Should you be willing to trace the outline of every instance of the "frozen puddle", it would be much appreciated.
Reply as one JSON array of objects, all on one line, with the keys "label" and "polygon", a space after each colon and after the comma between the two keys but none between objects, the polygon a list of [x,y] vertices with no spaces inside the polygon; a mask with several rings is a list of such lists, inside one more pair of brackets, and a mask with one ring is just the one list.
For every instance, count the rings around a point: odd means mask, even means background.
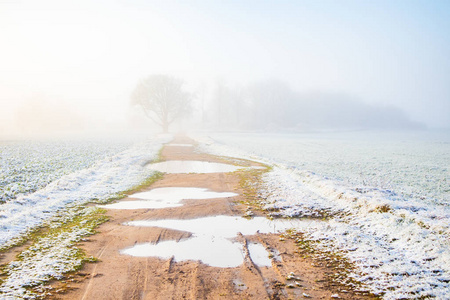
[{"label": "frozen puddle", "polygon": [[[271,221],[262,217],[256,217],[252,219],[248,219],[232,216],[215,216],[196,219],[182,220],[164,220],[134,221],[124,224],[131,226],[156,227],[165,228],[182,231],[191,232],[193,237],[179,241],[165,241],[154,244],[149,243],[139,244],[121,251],[124,254],[141,257],[147,257],[152,256],[167,259],[174,256],[175,261],[195,260],[199,260],[206,264],[216,267],[236,267],[242,264],[244,259],[243,249],[243,245],[236,240],[239,232],[245,235],[255,235],[258,231],[261,233],[276,233],[293,227],[298,228],[310,226],[312,221],[306,222],[299,220],[277,220]],[[248,243],[248,247],[251,259],[259,266],[271,266],[271,262],[269,254],[263,246],[259,244]]]},{"label": "frozen puddle", "polygon": [[148,166],[150,169],[166,173],[212,173],[233,172],[243,167],[241,167],[227,164],[207,162],[203,161],[178,161],[174,160],[172,161],[166,161],[158,163],[151,164]]},{"label": "frozen puddle", "polygon": [[166,188],[156,188],[147,192],[143,192],[130,195],[129,197],[139,199],[136,201],[123,201],[112,204],[99,206],[108,209],[156,209],[182,206],[181,200],[193,199],[197,200],[219,198],[233,197],[239,194],[228,192],[214,192],[204,188],[180,187],[168,187]]}]

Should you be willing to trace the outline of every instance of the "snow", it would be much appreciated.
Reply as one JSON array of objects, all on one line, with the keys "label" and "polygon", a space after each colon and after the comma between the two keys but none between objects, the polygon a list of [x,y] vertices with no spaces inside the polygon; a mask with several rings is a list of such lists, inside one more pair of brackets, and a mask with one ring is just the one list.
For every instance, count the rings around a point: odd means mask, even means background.
[{"label": "snow", "polygon": [[42,188],[65,175],[90,167],[97,161],[125,150],[131,146],[131,141],[112,142],[108,141],[24,141],[20,142],[12,142],[0,144],[0,202],[6,202],[17,197],[20,194],[26,195],[36,191]]},{"label": "snow", "polygon": [[[442,186],[448,176],[449,143],[429,142],[381,143],[384,148],[381,155],[376,154],[380,147],[377,143],[363,142],[352,140],[354,151],[348,146],[343,146],[342,140],[306,139],[273,135],[266,139],[261,135],[229,135],[217,135],[221,143],[215,142],[213,138],[197,137],[201,149],[217,155],[225,155],[256,160],[273,166],[272,171],[264,175],[260,193],[269,214],[288,217],[327,217],[326,222],[311,223],[310,227],[301,229],[309,239],[319,242],[318,247],[339,251],[358,267],[351,276],[363,283],[374,293],[383,295],[383,299],[413,298],[431,296],[443,299],[450,297],[450,213],[447,203],[448,187]],[[430,178],[424,184],[423,178]],[[366,169],[360,169],[363,163]],[[400,179],[395,177],[404,174]]]},{"label": "snow", "polygon": [[39,226],[56,214],[56,212],[68,206],[78,205],[93,201],[102,202],[138,184],[155,172],[146,167],[147,163],[155,159],[163,143],[169,141],[171,137],[162,137],[137,144],[122,152],[109,156],[96,162],[92,166],[63,176],[37,191],[27,195],[20,195],[16,198],[0,205],[0,247],[4,247],[26,233],[30,230]]},{"label": "snow", "polygon": [[[26,195],[20,195],[0,206],[0,246],[7,247],[38,226],[45,224],[49,226],[50,230],[46,236],[40,237],[27,249],[20,254],[20,258],[11,262],[5,267],[6,275],[0,287],[0,291],[4,299],[10,299],[43,297],[50,291],[43,289],[39,291],[39,286],[46,281],[61,278],[65,273],[76,270],[82,263],[82,256],[74,245],[84,237],[92,233],[101,218],[98,214],[99,208],[83,206],[89,202],[103,202],[139,184],[155,172],[147,167],[148,163],[157,158],[160,149],[164,143],[171,140],[172,136],[161,136],[145,142],[140,142],[119,153],[111,152],[104,149],[104,158],[88,164],[90,166],[60,177],[49,184],[33,193]],[[84,221],[71,225],[73,220],[81,216]],[[40,155],[47,155],[46,151],[41,151]],[[32,290],[26,287],[38,287]],[[86,155],[86,159],[90,159],[90,155]],[[37,158],[39,162],[44,158]]]},{"label": "snow", "polygon": [[[271,165],[273,170],[264,175],[260,193],[269,214],[287,217],[306,217],[307,222],[300,222],[294,226],[310,239],[318,242],[318,247],[339,251],[358,268],[350,275],[366,285],[372,292],[382,294],[384,299],[414,298],[431,296],[441,299],[450,298],[450,244],[449,177],[450,143],[443,141],[421,141],[373,142],[293,136],[273,135],[268,138],[263,135],[218,135],[222,144],[209,137],[196,137],[201,149],[214,154],[254,160]],[[160,147],[172,138],[165,136],[129,147],[125,144],[108,147],[105,151],[84,150],[65,159],[56,155],[60,150],[22,150],[23,154],[11,152],[10,148],[2,147],[1,173],[2,200],[7,202],[0,205],[0,247],[6,247],[39,225],[64,223],[65,213],[88,202],[102,202],[132,187],[154,173],[146,164],[156,158]],[[81,227],[36,244],[37,250],[28,249],[21,260],[13,261],[8,267],[9,273],[0,290],[11,299],[28,295],[24,286],[55,278],[79,264],[70,251],[70,245],[89,233]],[[55,157],[55,166],[43,158],[50,155]],[[22,173],[28,174],[26,178],[15,176]],[[325,218],[323,222],[309,218]],[[182,223],[180,229],[184,231],[186,223]],[[206,230],[202,225],[197,230]],[[146,226],[137,222],[135,226]],[[49,169],[42,168],[49,163]]]},{"label": "snow", "polygon": [[[79,250],[72,246],[82,238],[92,233],[94,224],[87,224],[87,227],[80,224],[69,229],[50,234],[40,239],[29,248],[20,254],[20,259],[10,262],[6,267],[7,277],[0,287],[3,299],[21,299],[34,298],[37,296],[35,292],[25,288],[35,286],[55,278],[58,279],[62,278],[65,273],[76,270],[82,263],[82,259],[79,254]],[[81,213],[85,216],[96,213],[95,208],[84,208]],[[46,291],[41,291],[44,295]]]}]

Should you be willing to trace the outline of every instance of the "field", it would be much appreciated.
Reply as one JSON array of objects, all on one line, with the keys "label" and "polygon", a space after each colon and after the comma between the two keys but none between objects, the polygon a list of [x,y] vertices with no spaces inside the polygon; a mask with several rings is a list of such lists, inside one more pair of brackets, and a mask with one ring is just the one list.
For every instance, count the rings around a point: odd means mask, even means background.
[{"label": "field", "polygon": [[[301,247],[312,247],[322,259],[342,257],[354,267],[336,273],[336,281],[350,287],[357,283],[386,299],[417,298],[447,298],[450,285],[450,232],[449,185],[450,139],[446,133],[392,133],[388,135],[375,132],[348,132],[343,133],[290,134],[216,133],[196,137],[199,153],[203,151],[220,156],[240,158],[262,162],[271,167],[258,181],[252,182],[258,209],[273,218],[299,218],[302,225],[287,233],[299,241]],[[94,232],[97,225],[106,221],[102,208],[84,205],[88,203],[103,203],[121,196],[124,192],[146,181],[151,182],[157,173],[145,165],[158,159],[160,148],[172,138],[167,136],[139,142],[11,142],[0,144],[1,160],[0,248],[7,249],[31,239],[31,245],[2,269],[0,290],[4,295],[15,297],[34,297],[37,293],[43,295],[52,291],[38,289],[43,282],[61,278],[66,273],[80,269],[83,263],[94,259],[75,246]],[[43,229],[47,234],[39,235]]]},{"label": "field", "polygon": [[[120,197],[123,192],[151,178],[156,173],[144,166],[157,158],[163,142],[168,142],[169,137],[159,137],[147,141],[135,142],[130,141],[120,142],[14,142],[2,143],[1,150],[2,205],[0,203],[0,249],[6,249],[30,239],[32,243],[29,248],[21,253],[19,258],[11,262],[3,268],[1,292],[10,297],[34,297],[26,287],[39,286],[42,282],[61,277],[64,273],[78,269],[84,262],[89,260],[82,251],[74,246],[76,242],[93,233],[96,225],[105,221],[101,209],[83,205],[89,203],[101,203],[116,197]],[[40,231],[46,232],[41,236]]]},{"label": "field", "polygon": [[91,167],[96,161],[125,150],[126,148],[130,146],[130,142],[112,143],[114,142],[82,141],[78,142],[70,141],[52,141],[44,142],[16,141],[0,144],[0,202],[6,202],[20,195],[24,195],[32,193],[67,174],[86,168]]},{"label": "field", "polygon": [[387,299],[426,297],[448,298],[450,275],[449,179],[450,146],[448,133],[394,133],[386,134],[374,132],[349,132],[345,133],[291,134],[211,134],[197,139],[203,143],[203,149],[215,154],[254,159],[273,165],[273,170],[266,175],[260,188],[260,197],[263,201],[263,208],[275,217],[291,217],[310,218],[311,222],[306,232],[308,237],[318,248],[333,249],[347,258],[357,266],[352,275],[357,280],[368,284],[374,293],[385,293]]}]

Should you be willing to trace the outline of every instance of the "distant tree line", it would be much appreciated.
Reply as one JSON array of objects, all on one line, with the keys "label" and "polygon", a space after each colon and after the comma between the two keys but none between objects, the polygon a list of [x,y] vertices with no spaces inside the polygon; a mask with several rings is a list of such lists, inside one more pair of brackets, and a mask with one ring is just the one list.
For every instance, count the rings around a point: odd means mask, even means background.
[{"label": "distant tree line", "polygon": [[395,107],[370,105],[344,94],[336,94],[320,92],[302,93],[294,91],[286,84],[280,81],[272,80],[266,80],[243,86],[232,87],[219,82],[215,86],[210,100],[211,104],[208,113],[209,126],[221,129],[266,130],[303,130],[326,129],[415,129],[423,127],[421,124],[411,121],[403,111]]},{"label": "distant tree line", "polygon": [[422,128],[421,124],[411,121],[402,110],[392,107],[385,107],[368,104],[344,94],[336,94],[320,92],[302,93],[294,91],[285,83],[275,80],[265,80],[246,85],[228,85],[222,81],[218,81],[206,91],[207,87],[203,86],[196,92],[187,92],[183,81],[167,75],[152,75],[142,80],[138,83],[131,96],[131,103],[141,108],[147,116],[162,128],[163,132],[168,132],[171,123],[194,116],[193,122],[199,124],[203,129],[224,130],[259,130],[270,131],[283,130],[304,131],[322,129],[413,129]]}]

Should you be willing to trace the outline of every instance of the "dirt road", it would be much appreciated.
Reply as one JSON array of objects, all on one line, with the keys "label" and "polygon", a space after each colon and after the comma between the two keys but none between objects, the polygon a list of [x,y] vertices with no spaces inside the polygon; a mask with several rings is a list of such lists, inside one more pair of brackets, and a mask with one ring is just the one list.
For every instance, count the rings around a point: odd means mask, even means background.
[{"label": "dirt road", "polygon": [[[155,257],[137,257],[121,254],[120,251],[137,244],[146,243],[156,244],[165,241],[178,240],[192,236],[190,232],[154,227],[146,227],[124,226],[124,222],[139,220],[188,219],[219,215],[243,216],[247,207],[239,203],[244,199],[244,191],[239,183],[239,176],[235,173],[213,173],[209,174],[165,174],[162,179],[141,191],[162,187],[201,187],[217,192],[233,192],[240,195],[234,197],[199,200],[185,200],[183,206],[158,209],[140,209],[132,210],[112,209],[107,212],[110,220],[99,227],[98,233],[80,245],[88,254],[98,258],[99,262],[86,264],[83,269],[66,282],[55,282],[54,286],[65,292],[55,295],[55,299],[301,299],[310,297],[314,299],[331,299],[337,296],[346,299],[365,298],[352,292],[342,292],[324,279],[324,273],[331,271],[325,267],[313,266],[312,261],[297,254],[297,248],[292,240],[281,241],[279,234],[258,234],[251,236],[240,236],[245,256],[244,263],[238,267],[221,268],[209,266],[199,261],[183,261],[177,262],[174,258],[162,259]],[[221,159],[202,153],[196,152],[195,148],[184,145],[165,147],[162,152],[162,160],[196,160],[213,162]],[[261,244],[271,253],[277,250],[280,254],[280,260],[272,258],[272,267],[258,267],[248,255],[247,242],[256,241]],[[172,143],[189,144],[194,142],[184,137],[178,137]],[[286,279],[291,272],[296,275],[294,279]],[[126,197],[125,201],[134,200]]]}]

